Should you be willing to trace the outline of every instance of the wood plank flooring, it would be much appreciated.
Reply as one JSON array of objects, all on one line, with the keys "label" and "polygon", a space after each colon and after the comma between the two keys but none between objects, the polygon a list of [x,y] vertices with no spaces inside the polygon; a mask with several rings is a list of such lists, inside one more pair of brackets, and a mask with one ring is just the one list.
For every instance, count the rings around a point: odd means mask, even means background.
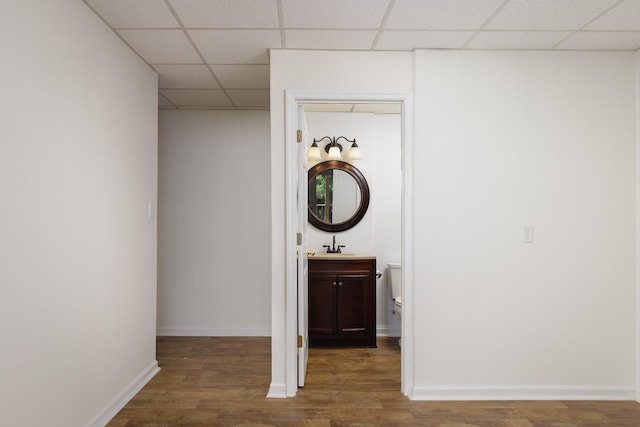
[{"label": "wood plank flooring", "polygon": [[271,370],[269,338],[255,337],[158,337],[157,358],[162,369],[107,426],[111,427],[220,426],[279,426],[331,427],[352,426],[526,427],[589,427],[593,426],[640,427],[640,403],[633,402],[499,401],[477,402],[412,402],[400,393],[400,352],[395,338],[378,338],[378,349],[311,349],[306,386],[291,399],[266,399]]}]

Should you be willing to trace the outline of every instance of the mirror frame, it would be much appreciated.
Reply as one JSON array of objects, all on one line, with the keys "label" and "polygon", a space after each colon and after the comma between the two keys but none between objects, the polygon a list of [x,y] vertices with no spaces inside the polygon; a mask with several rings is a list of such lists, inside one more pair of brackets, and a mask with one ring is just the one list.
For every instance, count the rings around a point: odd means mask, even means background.
[{"label": "mirror frame", "polygon": [[312,179],[322,172],[332,169],[344,171],[354,178],[360,190],[361,196],[361,200],[360,205],[352,216],[345,221],[337,223],[328,223],[321,220],[315,216],[315,215],[308,206],[308,222],[318,229],[329,232],[338,232],[347,230],[358,224],[363,218],[368,210],[370,199],[370,193],[367,181],[361,171],[351,164],[343,161],[335,160],[329,160],[317,164],[308,170],[308,186]]}]

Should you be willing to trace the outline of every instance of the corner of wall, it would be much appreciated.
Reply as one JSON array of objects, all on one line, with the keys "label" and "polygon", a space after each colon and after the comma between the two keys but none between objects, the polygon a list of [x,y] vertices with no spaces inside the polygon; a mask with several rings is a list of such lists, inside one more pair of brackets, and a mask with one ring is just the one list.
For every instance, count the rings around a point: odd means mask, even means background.
[{"label": "corner of wall", "polygon": [[160,370],[157,361],[153,361],[148,367],[135,378],[113,399],[111,403],[92,420],[88,425],[91,427],[100,427],[105,425],[123,408]]}]

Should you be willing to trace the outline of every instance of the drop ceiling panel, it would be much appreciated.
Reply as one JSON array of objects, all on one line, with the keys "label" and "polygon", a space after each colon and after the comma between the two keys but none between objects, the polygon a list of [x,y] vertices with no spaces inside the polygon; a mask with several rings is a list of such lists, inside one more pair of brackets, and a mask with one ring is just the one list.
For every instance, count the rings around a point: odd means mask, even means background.
[{"label": "drop ceiling panel", "polygon": [[478,29],[497,9],[503,2],[503,0],[486,0],[482,1],[474,0],[397,0],[387,20],[385,29]]},{"label": "drop ceiling panel", "polygon": [[397,31],[383,31],[375,47],[377,50],[411,50],[415,48],[462,48],[475,33],[472,31]]},{"label": "drop ceiling panel", "polygon": [[287,48],[321,49],[334,50],[366,50],[371,48],[378,31],[367,30],[285,30],[285,36]]},{"label": "drop ceiling panel", "polygon": [[376,29],[380,27],[390,0],[282,0],[283,21],[285,28],[341,29]]},{"label": "drop ceiling panel", "polygon": [[581,31],[574,34],[556,47],[559,49],[590,49],[613,50],[635,50],[640,49],[640,32],[601,32]]},{"label": "drop ceiling panel", "polygon": [[82,0],[121,36],[123,40],[159,73],[159,107],[164,108],[241,109],[268,108],[269,66],[268,49],[386,50],[443,49],[584,49],[635,50],[640,48],[640,0]]},{"label": "drop ceiling panel", "polygon": [[239,107],[267,108],[270,104],[270,99],[269,90],[228,90],[227,93],[235,105]]},{"label": "drop ceiling panel", "polygon": [[484,29],[536,30],[576,30],[585,25],[619,1],[618,0],[510,0],[505,5],[489,22]]},{"label": "drop ceiling panel", "polygon": [[208,64],[269,64],[268,52],[268,48],[281,48],[281,40],[280,31],[276,30],[189,30],[189,34],[192,38]]},{"label": "drop ceiling panel", "polygon": [[153,64],[200,63],[201,59],[193,48],[187,38],[181,30],[119,30],[118,32],[127,43],[145,59],[148,63]]},{"label": "drop ceiling panel", "polygon": [[159,92],[177,106],[182,107],[232,107],[232,105],[225,94],[223,90],[190,90],[168,89],[164,89]]},{"label": "drop ceiling panel", "polygon": [[588,30],[640,30],[640,0],[625,0],[619,5],[607,12],[584,28]]},{"label": "drop ceiling panel", "polygon": [[519,31],[484,31],[478,33],[470,42],[466,47],[472,49],[550,49],[572,33],[570,32],[549,31],[541,32],[533,32],[529,31],[525,32]]},{"label": "drop ceiling panel", "polygon": [[225,88],[232,89],[268,89],[270,84],[269,73],[269,65],[211,65],[212,69],[220,82]]},{"label": "drop ceiling panel", "polygon": [[163,0],[87,0],[87,3],[100,15],[105,19],[109,25],[116,29],[133,28],[176,28],[180,27]]},{"label": "drop ceiling panel", "polygon": [[201,64],[177,65],[154,65],[154,67],[159,74],[159,88],[187,89],[218,89],[220,87],[206,65]]},{"label": "drop ceiling panel", "polygon": [[181,19],[185,27],[196,28],[279,28],[277,0],[171,0],[172,6]]}]

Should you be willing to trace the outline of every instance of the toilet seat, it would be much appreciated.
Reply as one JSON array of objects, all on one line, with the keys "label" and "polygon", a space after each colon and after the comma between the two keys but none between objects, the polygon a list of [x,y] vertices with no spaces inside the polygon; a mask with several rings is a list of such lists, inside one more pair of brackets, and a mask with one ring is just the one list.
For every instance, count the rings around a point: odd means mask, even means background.
[{"label": "toilet seat", "polygon": [[400,319],[402,311],[402,297],[397,297],[393,299],[394,305],[394,311],[397,317]]}]

